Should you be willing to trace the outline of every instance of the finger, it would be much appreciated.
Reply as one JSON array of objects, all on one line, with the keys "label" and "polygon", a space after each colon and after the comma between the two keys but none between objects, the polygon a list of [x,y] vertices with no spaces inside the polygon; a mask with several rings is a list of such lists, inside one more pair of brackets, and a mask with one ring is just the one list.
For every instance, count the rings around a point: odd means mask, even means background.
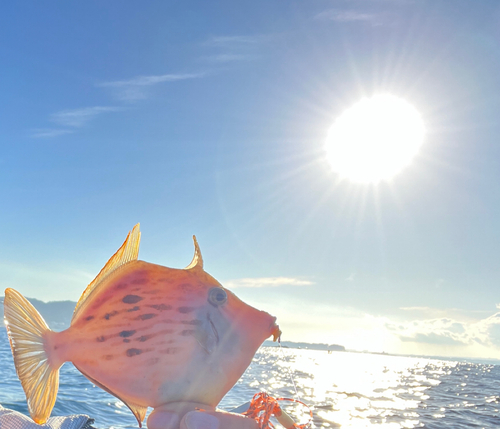
[{"label": "finger", "polygon": [[186,414],[181,422],[180,429],[259,429],[257,424],[254,420],[239,414],[218,411],[210,412],[194,411]]},{"label": "finger", "polygon": [[185,415],[180,424],[180,429],[219,429],[220,427],[219,420],[215,416],[199,411],[191,411]]},{"label": "finger", "polygon": [[147,420],[147,429],[178,429],[180,419],[177,413],[166,411],[158,410],[154,410],[149,416]]}]

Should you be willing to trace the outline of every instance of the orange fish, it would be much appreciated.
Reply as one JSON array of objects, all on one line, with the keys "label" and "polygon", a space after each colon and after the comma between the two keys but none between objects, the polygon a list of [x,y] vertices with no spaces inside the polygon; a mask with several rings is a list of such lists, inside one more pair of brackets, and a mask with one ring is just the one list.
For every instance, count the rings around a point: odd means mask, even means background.
[{"label": "orange fish", "polygon": [[265,339],[272,335],[275,341],[281,333],[275,318],[244,303],[203,270],[203,262],[197,241],[194,236],[195,253],[192,262],[184,269],[174,269],[138,260],[140,236],[138,224],[128,235],[124,243],[85,290],[75,308],[70,327],[62,332],[51,331],[36,309],[19,293],[11,288],[5,291],[4,311],[7,328],[17,373],[27,398],[28,407],[33,420],[42,425],[50,415],[56,399],[59,381],[59,369],[63,363],[69,361],[93,383],[120,399],[131,409],[141,427],[148,407],[155,408],[173,403],[195,403],[214,408],[241,376],[250,363],[256,351]]}]

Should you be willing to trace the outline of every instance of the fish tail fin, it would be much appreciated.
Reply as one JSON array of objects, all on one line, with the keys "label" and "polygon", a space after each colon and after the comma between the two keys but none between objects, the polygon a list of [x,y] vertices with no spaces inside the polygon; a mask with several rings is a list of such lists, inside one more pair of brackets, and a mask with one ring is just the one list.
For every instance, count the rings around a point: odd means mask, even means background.
[{"label": "fish tail fin", "polygon": [[51,332],[45,321],[32,304],[28,301],[18,292],[8,287],[5,292],[4,307],[4,316],[17,374],[25,392],[31,417],[37,424],[43,424],[49,417],[55,402],[59,385],[59,367],[55,368],[50,364],[49,357],[45,349],[44,335]]}]

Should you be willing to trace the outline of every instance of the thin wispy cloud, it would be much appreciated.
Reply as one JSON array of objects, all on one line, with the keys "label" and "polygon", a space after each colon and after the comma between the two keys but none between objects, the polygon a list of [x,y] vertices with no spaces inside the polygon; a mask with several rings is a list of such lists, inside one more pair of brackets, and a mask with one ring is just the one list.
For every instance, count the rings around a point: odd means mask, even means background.
[{"label": "thin wispy cloud", "polygon": [[236,35],[232,36],[213,36],[202,43],[202,46],[216,52],[208,55],[202,56],[201,59],[213,63],[224,63],[248,61],[258,58],[261,49],[263,45],[269,38],[269,36],[257,35],[249,36]]},{"label": "thin wispy cloud", "polygon": [[264,36],[212,36],[202,44],[206,46],[217,47],[230,48],[254,45],[264,40]]},{"label": "thin wispy cloud", "polygon": [[147,89],[152,86],[164,83],[171,82],[202,78],[206,75],[205,71],[200,73],[167,74],[159,75],[139,76],[131,79],[121,80],[100,83],[96,86],[111,88],[115,91],[115,96],[121,100],[132,101],[147,98]]},{"label": "thin wispy cloud", "polygon": [[345,281],[352,282],[354,281],[356,275],[355,273],[351,273],[345,280]]},{"label": "thin wispy cloud", "polygon": [[358,21],[371,22],[378,21],[380,18],[378,14],[372,13],[366,13],[353,10],[330,9],[319,13],[315,18],[318,19],[329,20],[339,22],[354,22]]},{"label": "thin wispy cloud", "polygon": [[167,74],[161,75],[141,76],[134,78],[126,80],[121,80],[101,83],[97,86],[108,87],[113,87],[136,86],[148,86],[155,85],[159,83],[198,78],[203,77],[206,73],[192,73],[188,74]]},{"label": "thin wispy cloud", "polygon": [[74,132],[74,130],[68,129],[50,129],[46,128],[48,129],[36,129],[32,131],[31,136],[31,137],[38,138],[50,138],[57,137],[63,135],[69,134]]},{"label": "thin wispy cloud", "polygon": [[214,55],[203,57],[205,59],[211,62],[219,63],[223,63],[239,61],[247,61],[251,60],[255,58],[256,57],[252,55],[234,54],[217,54],[219,55]]},{"label": "thin wispy cloud", "polygon": [[55,113],[51,115],[51,121],[59,124],[63,126],[77,128],[81,127],[97,116],[104,113],[115,112],[123,109],[118,107],[104,106],[95,106],[86,108],[65,110]]},{"label": "thin wispy cloud", "polygon": [[230,289],[239,288],[259,288],[268,287],[291,286],[309,286],[315,283],[307,280],[303,280],[295,278],[283,277],[266,277],[262,278],[246,278],[230,280],[223,283]]}]

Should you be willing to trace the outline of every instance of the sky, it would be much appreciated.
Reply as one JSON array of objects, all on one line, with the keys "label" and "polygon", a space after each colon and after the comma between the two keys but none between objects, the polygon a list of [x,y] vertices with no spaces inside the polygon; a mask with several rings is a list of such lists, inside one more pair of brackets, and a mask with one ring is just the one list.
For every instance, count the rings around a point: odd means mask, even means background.
[{"label": "sky", "polygon": [[[81,2],[6,2],[0,17],[0,288],[13,287],[28,297],[44,300],[76,300],[138,221],[142,231],[140,259],[176,268],[186,267],[193,254],[192,234],[198,237],[207,271],[248,303],[276,315],[285,340],[342,344],[349,349],[391,353],[500,358],[500,3],[495,0],[410,0],[168,1],[92,0]],[[387,93],[406,100],[420,113],[426,131],[423,143],[411,164],[391,179],[374,184],[357,183],[335,174],[326,158],[325,141],[335,119],[361,99]]]}]

